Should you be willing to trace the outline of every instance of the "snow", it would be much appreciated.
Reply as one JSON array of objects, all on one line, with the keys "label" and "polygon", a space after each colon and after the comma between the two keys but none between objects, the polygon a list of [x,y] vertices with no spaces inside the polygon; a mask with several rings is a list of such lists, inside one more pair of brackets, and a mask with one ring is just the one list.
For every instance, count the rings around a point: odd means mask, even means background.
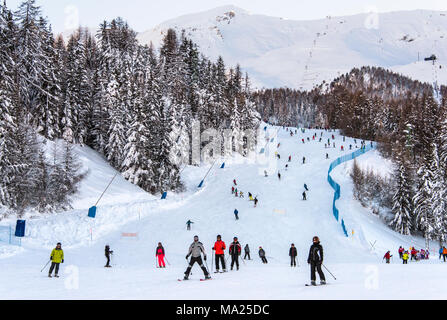
[{"label": "snow", "polygon": [[[214,166],[201,189],[196,188],[210,167],[206,163],[199,167],[188,166],[181,175],[188,190],[180,194],[168,193],[167,201],[148,195],[118,176],[98,206],[97,218],[87,218],[87,208],[92,205],[115,172],[98,154],[87,148],[77,148],[84,165],[90,172],[72,211],[27,219],[27,232],[21,248],[0,245],[1,284],[0,299],[279,299],[442,299],[447,297],[444,289],[446,284],[445,267],[437,258],[437,245],[432,243],[432,259],[403,265],[396,257],[398,245],[422,247],[425,239],[397,234],[352,198],[352,183],[348,175],[352,161],[333,169],[332,176],[341,186],[341,199],[336,203],[349,230],[355,229],[354,236],[346,237],[331,212],[333,192],[326,179],[330,161],[350,151],[340,151],[342,137],[335,132],[336,148],[324,148],[325,141],[332,133],[324,132],[322,142],[312,141],[302,144],[301,139],[322,131],[312,130],[292,136],[281,128],[269,128],[274,141],[268,144],[267,154],[273,157],[278,141],[281,160],[263,164],[259,161],[244,161],[239,157],[225,159],[225,169],[221,169],[219,161]],[[204,273],[195,264],[189,282],[178,282],[187,266],[185,258],[188,248],[197,233],[208,254],[207,266],[211,268],[212,260],[211,248],[218,233],[229,247],[232,237],[237,236],[242,246],[249,243],[252,261],[240,262],[240,270],[221,274],[212,274],[213,281],[199,282]],[[313,235],[319,235],[324,249],[326,267],[336,276],[336,280],[324,269],[329,286],[316,288],[307,288],[303,285],[309,282],[309,270],[306,259]],[[48,260],[50,251],[58,241],[62,242],[66,261],[61,266],[60,279],[46,278],[47,269],[40,271]],[[375,150],[357,158],[362,166],[376,166],[382,171],[390,170],[390,164],[384,161]],[[158,242],[162,242],[169,262],[166,269],[156,269],[155,248]],[[289,268],[288,248],[292,242],[297,247],[299,268]],[[105,268],[104,245],[109,244],[114,253],[111,268]],[[237,180],[239,190],[244,190],[245,199],[236,198],[230,194],[233,179]],[[382,256],[389,249],[396,256],[390,265],[382,264]],[[256,250],[260,245],[264,248],[269,261],[267,265],[262,264]],[[248,199],[248,192],[258,196],[259,202],[256,209]],[[301,201],[304,182],[309,186],[308,201]],[[187,232],[185,223],[189,219],[193,220],[192,230]],[[122,233],[139,233],[137,238],[122,237]],[[263,170],[269,164],[272,172],[264,178]],[[240,220],[235,221],[233,212],[237,207]],[[276,177],[277,168],[282,173],[281,181]],[[288,155],[292,155],[292,163],[287,163]],[[302,156],[306,156],[306,164],[302,164]],[[261,141],[258,151],[266,144]],[[331,159],[324,158],[327,151]],[[284,171],[286,162],[290,168]],[[375,251],[369,243],[375,243]],[[345,144],[353,143],[347,138]]]},{"label": "snow", "polygon": [[[447,84],[447,75],[445,63],[447,56],[447,49],[442,44],[447,36],[447,17],[444,12],[419,10],[381,13],[376,16],[369,14],[361,14],[343,17],[331,17],[319,20],[296,21],[261,15],[251,14],[244,10],[233,6],[224,6],[207,11],[179,17],[165,22],[138,35],[138,39],[141,43],[159,45],[168,28],[174,28],[180,34],[182,30],[186,30],[186,35],[199,45],[201,52],[214,60],[221,55],[227,64],[233,66],[239,63],[250,76],[254,87],[286,87],[310,89],[324,81],[329,82],[340,75],[349,72],[353,67],[372,66],[383,67],[421,81],[432,84],[437,78],[439,84]],[[434,54],[438,57],[435,73],[430,62],[425,62],[424,58]],[[229,20],[221,20],[230,11],[236,15]],[[377,17],[377,25],[365,24],[372,19],[373,23]]]}]

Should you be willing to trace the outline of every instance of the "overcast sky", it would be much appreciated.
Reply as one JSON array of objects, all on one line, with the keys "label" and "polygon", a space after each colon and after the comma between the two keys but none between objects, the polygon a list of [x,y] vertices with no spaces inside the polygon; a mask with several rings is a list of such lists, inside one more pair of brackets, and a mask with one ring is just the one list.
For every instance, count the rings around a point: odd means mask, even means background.
[{"label": "overcast sky", "polygon": [[[374,11],[383,12],[420,9],[447,11],[447,0],[377,0],[373,1],[363,0],[236,0],[225,1],[215,0],[111,0],[36,0],[41,7],[43,15],[48,17],[53,27],[53,31],[58,32],[74,28],[79,24],[83,26],[97,27],[101,21],[106,20],[119,16],[127,20],[133,29],[140,32],[151,28],[162,22],[182,15],[204,11],[220,6],[231,4],[253,13],[286,18],[296,20],[304,20],[324,18],[329,15],[334,16],[348,15]],[[22,0],[7,0],[7,6],[14,11]]]}]

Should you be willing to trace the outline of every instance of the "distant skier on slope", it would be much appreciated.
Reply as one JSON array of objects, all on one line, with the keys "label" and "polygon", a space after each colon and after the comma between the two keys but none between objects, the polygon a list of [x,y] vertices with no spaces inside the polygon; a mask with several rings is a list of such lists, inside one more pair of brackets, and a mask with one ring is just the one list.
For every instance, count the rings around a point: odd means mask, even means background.
[{"label": "distant skier on slope", "polygon": [[303,164],[305,164],[305,162],[306,158],[304,156],[303,158]]},{"label": "distant skier on slope", "polygon": [[302,200],[307,200],[306,192],[305,190],[302,194],[303,197]]},{"label": "distant skier on slope", "polygon": [[307,184],[305,182],[304,187],[306,191],[309,191]]},{"label": "distant skier on slope", "polygon": [[398,250],[400,260],[401,259],[402,259],[403,254],[404,250],[404,249],[401,245]]},{"label": "distant skier on slope", "polygon": [[234,236],[233,241],[230,245],[229,249],[229,253],[231,257],[231,270],[233,270],[233,267],[235,263],[238,271],[239,269],[239,263],[238,259],[240,254],[241,254],[241,246],[239,242],[237,237],[235,237]]},{"label": "distant skier on slope", "polygon": [[314,237],[313,238],[313,243],[310,248],[308,257],[307,261],[311,268],[311,285],[315,286],[316,284],[316,271],[318,272],[320,279],[320,284],[324,285],[325,284],[326,284],[324,273],[323,273],[321,268],[323,261],[323,249],[317,236],[316,236]]},{"label": "distant skier on slope", "polygon": [[246,246],[244,248],[245,255],[244,256],[244,261],[247,257],[248,255],[248,260],[251,260],[250,255],[250,251],[249,246],[247,243]]},{"label": "distant skier on slope", "polygon": [[238,213],[239,213],[237,209],[234,210],[235,219],[238,220],[239,220]]},{"label": "distant skier on slope", "polygon": [[223,241],[222,240],[220,235],[217,235],[217,240],[214,245],[212,249],[213,250],[215,250],[215,256],[216,270],[215,274],[219,272],[219,260],[221,263],[223,272],[226,272],[226,268],[224,256],[224,252],[226,248],[225,242]]},{"label": "distant skier on slope", "polygon": [[384,256],[383,259],[385,259],[387,264],[391,263],[390,262],[390,258],[393,256],[391,254],[390,256],[390,251],[387,251]]},{"label": "distant skier on slope", "polygon": [[278,174],[278,179],[281,180],[281,175],[279,171]]},{"label": "distant skier on slope", "polygon": [[164,260],[165,255],[165,251],[160,241],[156,249],[156,258],[158,258],[158,267],[161,268],[165,268],[166,266]]},{"label": "distant skier on slope", "polygon": [[404,251],[403,255],[402,256],[403,264],[408,264],[409,255],[408,251]]},{"label": "distant skier on slope", "polygon": [[186,224],[187,226],[187,230],[191,230],[191,224],[195,223],[190,220],[188,220]]},{"label": "distant skier on slope", "polygon": [[256,209],[258,201],[257,197],[256,196],[254,199],[254,206]]},{"label": "distant skier on slope", "polygon": [[296,267],[296,260],[297,254],[297,250],[293,243],[292,242],[291,247],[289,250],[289,255],[291,259],[291,267]]},{"label": "distant skier on slope", "polygon": [[264,264],[267,264],[268,262],[266,258],[264,249],[260,246],[259,248],[259,252],[258,253],[261,259]]},{"label": "distant skier on slope", "polygon": [[103,267],[111,267],[110,264],[110,255],[114,253],[112,252],[114,251],[110,250],[110,246],[107,244],[105,247],[105,256],[107,260],[106,265]]},{"label": "distant skier on slope", "polygon": [[190,255],[191,256],[192,256],[188,266],[185,272],[184,280],[188,280],[189,275],[193,265],[197,262],[201,268],[204,273],[205,277],[205,279],[209,279],[211,278],[209,274],[202,261],[201,253],[202,254],[203,252],[205,262],[206,260],[206,255],[205,250],[203,245],[199,240],[198,236],[194,236],[194,241],[190,246],[188,253],[185,258],[188,259]]}]

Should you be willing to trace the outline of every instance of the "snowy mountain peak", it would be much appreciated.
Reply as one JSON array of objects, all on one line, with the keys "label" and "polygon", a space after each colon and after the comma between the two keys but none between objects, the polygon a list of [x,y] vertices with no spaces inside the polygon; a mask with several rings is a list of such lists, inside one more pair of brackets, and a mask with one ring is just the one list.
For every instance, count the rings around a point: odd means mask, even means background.
[{"label": "snowy mountain peak", "polygon": [[[324,19],[308,21],[298,21],[250,13],[237,7],[229,5],[172,19],[138,35],[139,41],[144,44],[152,43],[157,47],[170,27],[180,33],[184,30],[186,35],[199,45],[201,52],[213,60],[220,56],[230,65],[240,64],[243,70],[248,72],[252,80],[253,87],[288,87],[308,89],[325,81],[330,81],[355,67],[370,66],[383,67],[421,81],[431,83],[447,83],[447,68],[441,67],[447,59],[447,47],[442,45],[447,35],[447,17],[445,12],[428,11],[424,10],[404,11],[376,14],[366,13],[343,17],[328,17]],[[433,54],[437,56],[436,68],[423,59]]]}]

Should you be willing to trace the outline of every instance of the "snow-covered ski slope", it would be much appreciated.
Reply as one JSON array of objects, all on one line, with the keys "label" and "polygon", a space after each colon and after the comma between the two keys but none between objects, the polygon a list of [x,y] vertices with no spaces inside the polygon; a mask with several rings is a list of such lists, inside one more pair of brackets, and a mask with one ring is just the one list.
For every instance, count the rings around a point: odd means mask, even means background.
[{"label": "snow-covered ski slope", "polygon": [[[174,28],[180,35],[183,29],[187,36],[200,46],[200,52],[214,60],[221,55],[227,64],[235,66],[238,62],[250,76],[253,86],[258,88],[284,87],[310,89],[324,81],[329,82],[342,74],[349,72],[353,67],[372,66],[383,67],[423,82],[445,84],[447,80],[445,62],[447,52],[444,43],[447,36],[447,13],[443,11],[432,11],[422,10],[381,13],[367,13],[341,17],[330,17],[318,20],[298,21],[250,13],[236,6],[224,6],[203,12],[177,17],[139,34],[138,39],[143,44],[152,43],[158,47],[169,28]],[[430,61],[425,62],[424,58],[434,54],[438,57],[438,64],[433,68]]]},{"label": "snow-covered ski slope", "polygon": [[[114,173],[92,150],[79,149],[85,156],[83,162],[92,170],[84,185],[80,195],[92,197],[87,201],[78,200],[76,209],[56,215],[27,220],[27,237],[23,241],[22,249],[0,260],[0,299],[316,299],[376,299],[447,298],[445,272],[447,265],[440,262],[436,256],[437,247],[433,244],[432,260],[402,265],[396,257],[398,245],[422,247],[424,243],[423,239],[398,235],[352,199],[352,186],[348,174],[351,163],[342,164],[332,172],[332,176],[341,186],[341,199],[336,203],[349,230],[354,229],[354,236],[347,238],[331,213],[333,192],[327,181],[327,171],[331,160],[350,151],[340,151],[341,143],[348,150],[354,139],[348,138],[342,143],[342,137],[335,133],[336,148],[324,149],[324,144],[333,132],[323,132],[322,142],[318,142],[321,130],[309,130],[290,137],[289,132],[280,128],[268,128],[275,140],[269,143],[266,152],[272,156],[277,151],[282,158],[269,167],[274,171],[264,178],[264,163],[237,163],[240,158],[225,159],[226,165],[222,170],[218,161],[200,190],[196,188],[210,166],[188,167],[183,171],[182,178],[189,190],[182,194],[168,194],[168,200],[162,201],[151,196],[144,197],[142,191],[120,179],[112,184],[111,193],[99,203],[97,219],[87,219],[87,209]],[[207,267],[212,267],[212,247],[218,233],[228,246],[236,235],[243,246],[249,243],[252,261],[240,262],[240,270],[221,274],[212,274],[214,281],[200,282],[203,274],[196,264],[188,282],[178,282],[187,266],[185,256],[194,235],[198,235],[208,253]],[[324,264],[337,277],[335,281],[327,271],[326,277],[331,286],[306,289],[304,284],[309,282],[309,269],[306,262],[308,251],[313,235],[318,235],[324,248],[325,258]],[[41,273],[42,268],[48,260],[52,248],[60,240],[65,252],[65,262],[62,266],[59,279],[47,279],[47,268]],[[385,174],[390,171],[390,164],[383,161],[374,150],[357,158],[361,166],[370,165]],[[163,242],[169,264],[166,269],[156,269],[155,248],[158,242]],[[297,246],[299,267],[290,269],[288,251],[291,242]],[[105,268],[104,245],[109,244],[114,252],[111,268]],[[233,179],[237,179],[238,189],[244,191],[245,199],[236,198],[230,194]],[[394,261],[389,265],[382,263],[382,257],[386,250],[392,250]],[[259,245],[265,249],[269,264],[263,265],[257,253]],[[247,199],[249,191],[260,200],[256,209]],[[301,200],[305,182],[309,186],[307,201]],[[187,232],[185,223],[189,219],[193,220],[192,230]],[[122,237],[122,233],[139,233],[137,238]],[[274,165],[280,170],[282,176],[279,182]],[[235,220],[233,212],[237,207],[240,220]],[[313,133],[317,133],[316,141],[311,140]],[[306,163],[302,164],[302,157],[306,156]],[[370,241],[377,248],[372,251]],[[331,159],[324,158],[327,151]],[[287,163],[290,154],[293,160]]]}]

